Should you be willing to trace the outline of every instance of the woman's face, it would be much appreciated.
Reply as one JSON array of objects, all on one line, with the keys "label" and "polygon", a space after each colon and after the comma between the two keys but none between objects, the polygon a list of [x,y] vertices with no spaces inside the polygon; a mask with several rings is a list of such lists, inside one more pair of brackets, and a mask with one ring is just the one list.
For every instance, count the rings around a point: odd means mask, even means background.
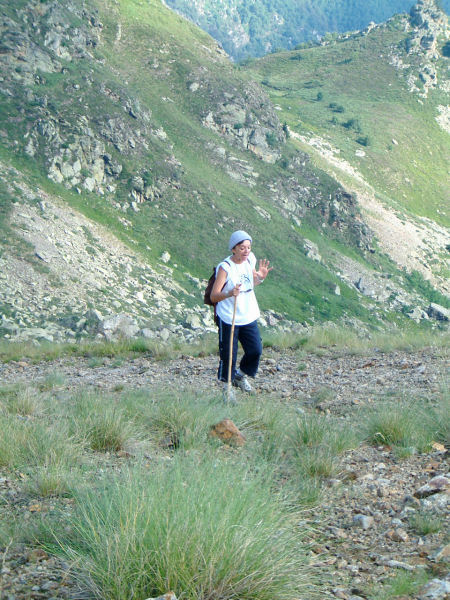
[{"label": "woman's face", "polygon": [[244,262],[248,257],[251,251],[251,243],[249,240],[245,240],[235,246],[232,250],[234,259],[238,263]]}]

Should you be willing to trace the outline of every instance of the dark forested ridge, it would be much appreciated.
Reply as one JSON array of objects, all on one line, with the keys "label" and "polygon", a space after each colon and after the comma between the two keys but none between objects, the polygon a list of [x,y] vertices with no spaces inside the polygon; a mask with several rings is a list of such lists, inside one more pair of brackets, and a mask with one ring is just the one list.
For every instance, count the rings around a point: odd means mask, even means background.
[{"label": "dark forested ridge", "polygon": [[[414,3],[412,0],[324,0],[239,0],[165,0],[166,4],[191,20],[220,41],[226,51],[236,60],[254,56],[261,56],[276,49],[291,49],[300,43],[321,38],[326,32],[341,32],[362,29],[372,21],[379,23],[398,13],[408,12]],[[450,9],[450,0],[441,0],[438,4],[448,13]]]}]

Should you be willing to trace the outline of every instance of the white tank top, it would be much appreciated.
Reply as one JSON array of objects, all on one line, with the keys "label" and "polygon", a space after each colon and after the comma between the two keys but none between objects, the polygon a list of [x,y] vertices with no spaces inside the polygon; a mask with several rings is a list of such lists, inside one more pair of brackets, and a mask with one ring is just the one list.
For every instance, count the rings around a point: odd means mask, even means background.
[{"label": "white tank top", "polygon": [[[259,318],[260,313],[254,290],[253,273],[256,263],[256,256],[251,252],[248,258],[244,263],[237,264],[232,261],[230,256],[219,264],[216,268],[216,277],[221,266],[226,271],[227,277],[223,292],[230,292],[237,284],[241,283],[240,292],[236,299],[236,310],[235,325],[245,325],[254,321]],[[219,302],[216,307],[216,311],[221,320],[228,324],[232,323],[234,303],[234,297],[230,297]]]}]

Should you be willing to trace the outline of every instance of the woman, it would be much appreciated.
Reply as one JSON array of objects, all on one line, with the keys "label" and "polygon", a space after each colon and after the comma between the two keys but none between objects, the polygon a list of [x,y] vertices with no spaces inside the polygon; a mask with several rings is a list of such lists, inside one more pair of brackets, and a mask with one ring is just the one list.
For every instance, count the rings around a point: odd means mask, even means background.
[{"label": "woman", "polygon": [[[234,308],[236,302],[235,325],[233,344],[231,378],[233,385],[247,392],[251,392],[252,388],[246,376],[254,377],[257,372],[262,351],[262,344],[257,322],[260,315],[258,304],[254,292],[254,287],[262,283],[272,269],[269,265],[269,261],[265,259],[259,261],[258,271],[256,271],[256,258],[251,251],[252,239],[250,235],[243,230],[233,232],[229,241],[229,250],[233,253],[216,267],[216,279],[211,292],[211,302],[217,303],[216,310],[219,333],[219,351],[220,359],[218,371],[218,380],[224,383],[223,389],[224,397],[228,400],[227,389],[227,381],[229,365],[231,332]],[[244,352],[238,370],[236,366],[238,340],[241,344]],[[234,396],[229,399],[234,401]]]}]

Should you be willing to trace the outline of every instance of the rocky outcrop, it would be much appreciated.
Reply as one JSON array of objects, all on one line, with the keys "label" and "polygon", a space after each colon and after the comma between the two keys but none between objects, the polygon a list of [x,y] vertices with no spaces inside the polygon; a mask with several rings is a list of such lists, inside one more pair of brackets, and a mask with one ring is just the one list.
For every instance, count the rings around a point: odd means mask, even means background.
[{"label": "rocky outcrop", "polygon": [[444,307],[440,305],[435,303],[431,303],[427,310],[428,316],[437,320],[442,321],[446,321],[446,322],[450,321],[450,309]]},{"label": "rocky outcrop", "polygon": [[441,67],[439,63],[442,56],[443,40],[450,40],[450,29],[447,15],[439,8],[434,0],[418,0],[416,4],[412,7],[406,27],[409,32],[406,41],[406,48],[407,58],[403,57],[400,52],[393,52],[391,62],[401,71],[405,71],[409,89],[422,97],[427,97],[429,90],[440,86],[446,88],[446,73],[440,77]]},{"label": "rocky outcrop", "polygon": [[[102,44],[103,26],[96,11],[86,9],[83,3],[68,0],[64,3],[53,1],[43,3],[36,0],[30,0],[25,8],[9,12],[16,18],[5,16],[0,21],[1,44],[0,49],[0,89],[5,97],[11,98],[11,107],[6,112],[14,113],[14,99],[21,102],[23,117],[17,117],[17,139],[11,137],[4,140],[15,152],[19,149],[42,165],[51,180],[82,193],[95,193],[105,197],[121,210],[137,209],[140,203],[156,199],[179,178],[180,166],[173,155],[167,135],[160,126],[152,123],[151,110],[145,107],[122,86],[104,80],[93,67],[104,59],[97,57],[96,50]],[[122,167],[126,159],[136,162],[136,179],[132,180]],[[52,97],[42,91],[48,85],[47,76],[59,75]],[[165,166],[156,173],[152,169],[152,160],[141,160],[157,154]],[[128,191],[127,201],[117,200],[117,187]]]},{"label": "rocky outcrop", "polygon": [[236,145],[249,151],[265,162],[273,163],[280,158],[282,145],[286,142],[286,134],[281,125],[269,100],[257,85],[252,83],[247,85],[243,95],[234,94],[224,91],[222,95],[214,98],[217,94],[209,93],[214,100],[213,108],[204,115],[202,122],[204,126],[220,134]]}]

